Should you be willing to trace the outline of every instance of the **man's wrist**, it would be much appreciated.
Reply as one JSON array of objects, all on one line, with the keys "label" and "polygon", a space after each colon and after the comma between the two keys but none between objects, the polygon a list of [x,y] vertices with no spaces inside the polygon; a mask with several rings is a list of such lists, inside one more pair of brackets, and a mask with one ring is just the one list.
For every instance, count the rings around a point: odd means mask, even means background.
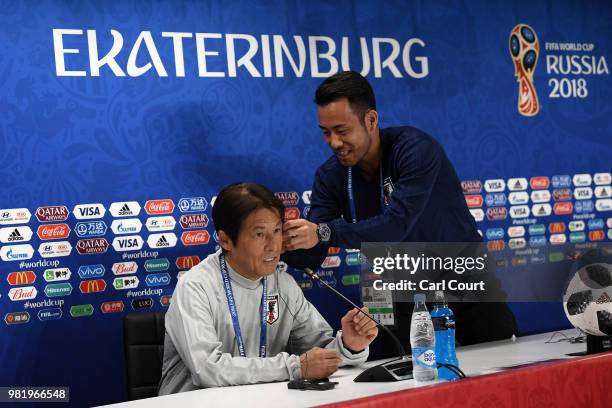
[{"label": "man's wrist", "polygon": [[344,338],[342,335],[341,340],[345,349],[349,351],[349,352],[353,354],[357,354],[362,353],[365,349],[365,348],[359,351],[356,351],[354,350],[345,343]]}]

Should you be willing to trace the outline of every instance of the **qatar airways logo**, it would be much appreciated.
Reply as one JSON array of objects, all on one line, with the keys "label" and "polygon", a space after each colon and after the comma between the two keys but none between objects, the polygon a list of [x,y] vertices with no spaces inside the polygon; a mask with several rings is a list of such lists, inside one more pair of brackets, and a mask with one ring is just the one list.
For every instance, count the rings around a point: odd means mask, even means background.
[{"label": "qatar airways logo", "polygon": [[[56,28],[52,30],[56,76],[78,77],[108,75],[138,77],[152,72],[159,77],[185,77],[187,72],[195,72],[194,67],[185,66],[185,52],[196,55],[198,77],[236,77],[240,75],[254,77],[284,77],[291,72],[296,77],[324,78],[341,71],[358,70],[365,76],[421,79],[429,75],[428,57],[424,55],[425,43],[421,38],[400,39],[384,37],[353,37],[345,36],[333,38],[328,36],[287,36],[272,34],[255,35],[239,33],[162,32],[141,31],[132,43],[131,35],[128,41],[119,30],[86,30],[75,28]],[[211,66],[218,66],[218,61],[222,61],[224,69],[212,71]]]}]

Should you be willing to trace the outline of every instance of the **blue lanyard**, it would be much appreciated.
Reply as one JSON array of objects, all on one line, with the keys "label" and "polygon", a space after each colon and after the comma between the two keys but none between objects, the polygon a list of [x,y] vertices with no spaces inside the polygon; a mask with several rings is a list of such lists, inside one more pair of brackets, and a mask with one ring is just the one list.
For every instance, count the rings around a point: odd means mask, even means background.
[{"label": "blue lanyard", "polygon": [[[220,253],[219,258],[224,287],[234,330],[240,356],[246,357],[245,347],[241,333],[235,301],[224,255]],[[266,357],[267,339],[267,284],[265,276],[262,280],[263,289],[261,303],[261,319],[260,342],[260,346],[259,357]]]},{"label": "blue lanyard", "polygon": [[[348,170],[348,188],[347,186],[349,204],[352,221],[353,223],[357,223],[357,219],[355,203],[353,192],[353,186],[352,167],[349,167]],[[379,166],[380,189],[380,193],[381,211],[385,212],[384,211],[386,205],[385,202],[384,191],[383,187],[383,183],[382,162]]]}]

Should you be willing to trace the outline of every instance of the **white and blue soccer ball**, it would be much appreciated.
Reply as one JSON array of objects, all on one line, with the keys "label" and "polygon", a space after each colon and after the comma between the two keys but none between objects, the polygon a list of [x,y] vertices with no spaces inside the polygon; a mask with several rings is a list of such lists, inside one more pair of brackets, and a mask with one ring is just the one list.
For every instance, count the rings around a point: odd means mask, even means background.
[{"label": "white and blue soccer ball", "polygon": [[612,265],[605,263],[592,263],[577,270],[569,282],[564,295],[564,309],[569,320],[575,327],[589,334],[597,336],[612,336]]}]

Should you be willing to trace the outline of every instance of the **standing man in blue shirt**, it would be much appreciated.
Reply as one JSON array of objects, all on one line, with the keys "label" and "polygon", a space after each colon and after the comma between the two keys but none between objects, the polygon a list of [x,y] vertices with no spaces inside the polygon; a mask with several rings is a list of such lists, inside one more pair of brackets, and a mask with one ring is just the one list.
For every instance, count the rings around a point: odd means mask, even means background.
[{"label": "standing man in blue shirt", "polygon": [[[467,207],[456,171],[439,143],[421,130],[409,126],[379,129],[379,120],[374,93],[368,81],[357,72],[348,71],[336,74],[324,80],[316,90],[315,101],[318,110],[319,124],[325,140],[334,153],[316,172],[312,190],[309,218],[288,221],[283,225],[285,249],[289,251],[283,258],[291,265],[297,267],[316,267],[321,263],[329,246],[360,248],[362,242],[481,242],[482,238]],[[454,304],[458,330],[457,339],[464,344],[510,337],[517,332],[514,316],[505,303],[489,303],[480,308],[478,303]],[[397,310],[398,326],[409,326],[410,310]],[[473,321],[482,319],[488,329],[483,331],[473,325]],[[488,286],[499,286],[499,281],[494,279]],[[407,316],[408,322],[402,322],[402,314]]]}]

